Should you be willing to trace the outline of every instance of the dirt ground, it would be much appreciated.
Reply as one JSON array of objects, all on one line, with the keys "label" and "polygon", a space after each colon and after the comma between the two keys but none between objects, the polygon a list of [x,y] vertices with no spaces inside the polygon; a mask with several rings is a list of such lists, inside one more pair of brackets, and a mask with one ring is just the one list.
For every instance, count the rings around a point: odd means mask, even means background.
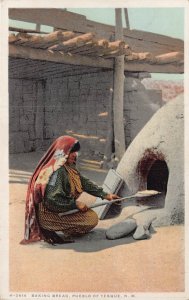
[{"label": "dirt ground", "polygon": [[[135,241],[131,236],[116,240],[107,240],[105,236],[105,230],[118,220],[114,219],[100,221],[97,227],[90,233],[82,237],[76,238],[75,243],[53,246],[40,242],[25,246],[18,243],[23,239],[25,199],[28,180],[36,164],[41,157],[41,153],[30,153],[26,154],[16,154],[10,156],[10,254],[10,292],[97,292],[108,293],[113,292],[117,293],[140,292],[184,292],[184,225],[154,228],[156,231],[149,240]],[[82,173],[89,178],[101,185],[108,171],[100,169],[100,165],[97,161],[81,160],[79,166]],[[129,207],[122,214],[122,219],[129,215],[131,208]],[[94,197],[84,195],[87,199],[88,203],[94,201]]]}]

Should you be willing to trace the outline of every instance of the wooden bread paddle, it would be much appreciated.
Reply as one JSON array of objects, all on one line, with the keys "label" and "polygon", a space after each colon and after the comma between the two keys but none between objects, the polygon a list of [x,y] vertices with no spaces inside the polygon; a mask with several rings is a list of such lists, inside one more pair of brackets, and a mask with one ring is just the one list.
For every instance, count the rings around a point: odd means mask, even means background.
[{"label": "wooden bread paddle", "polygon": [[[143,191],[139,191],[136,193],[132,195],[121,198],[120,198],[113,200],[109,201],[107,200],[94,204],[93,204],[88,208],[93,208],[105,205],[110,204],[117,202],[122,201],[129,199],[136,198],[148,197],[156,195],[162,193],[154,190],[145,190]],[[79,209],[74,209],[66,212],[60,213],[59,212],[59,216],[62,216],[72,214],[79,212]]]}]

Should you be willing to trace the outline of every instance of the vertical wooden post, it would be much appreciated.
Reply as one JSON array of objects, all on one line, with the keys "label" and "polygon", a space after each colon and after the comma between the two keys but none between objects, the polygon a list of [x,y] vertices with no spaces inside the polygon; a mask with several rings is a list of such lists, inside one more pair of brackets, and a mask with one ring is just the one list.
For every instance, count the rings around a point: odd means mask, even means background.
[{"label": "vertical wooden post", "polygon": [[130,29],[129,18],[128,13],[128,9],[126,8],[124,8],[125,17],[126,27],[128,29]]},{"label": "vertical wooden post", "polygon": [[[115,155],[118,160],[120,160],[123,155],[125,151],[125,138],[123,118],[123,108],[124,86],[124,55],[123,55],[116,58],[115,57],[114,76],[114,85],[113,106],[114,130]],[[115,38],[116,40],[121,39],[123,38],[122,19],[122,12],[121,8],[116,8],[115,11],[116,26],[115,31]]]},{"label": "vertical wooden post", "polygon": [[36,31],[40,32],[41,30],[41,24],[36,24]]}]

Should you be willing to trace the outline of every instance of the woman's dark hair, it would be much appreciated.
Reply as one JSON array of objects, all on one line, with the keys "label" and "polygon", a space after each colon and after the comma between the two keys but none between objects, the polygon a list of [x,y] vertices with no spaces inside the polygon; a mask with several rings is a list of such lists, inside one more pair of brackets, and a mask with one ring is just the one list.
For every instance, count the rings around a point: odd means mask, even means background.
[{"label": "woman's dark hair", "polygon": [[79,151],[80,149],[80,144],[78,140],[73,146],[70,151],[70,153]]}]

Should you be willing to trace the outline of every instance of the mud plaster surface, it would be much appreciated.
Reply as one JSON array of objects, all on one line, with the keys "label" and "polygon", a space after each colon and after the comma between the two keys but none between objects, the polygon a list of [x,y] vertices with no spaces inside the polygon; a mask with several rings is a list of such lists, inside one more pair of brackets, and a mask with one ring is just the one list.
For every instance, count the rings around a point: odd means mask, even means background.
[{"label": "mud plaster surface", "polygon": [[[184,130],[183,107],[183,95],[181,95],[168,103],[156,112],[150,120],[139,133],[127,149],[118,166],[117,171],[122,177],[126,183],[129,190],[133,193],[141,189],[146,189],[146,181],[145,177],[142,173],[142,169],[138,168],[142,165],[141,161],[147,161],[151,159],[153,154],[161,160],[163,159],[166,163],[169,171],[169,175],[167,187],[167,192],[165,200],[165,205],[163,209],[149,210],[146,211],[141,215],[145,218],[149,216],[157,216],[156,225],[169,225],[184,222]],[[149,156],[145,153],[150,153]]]}]

